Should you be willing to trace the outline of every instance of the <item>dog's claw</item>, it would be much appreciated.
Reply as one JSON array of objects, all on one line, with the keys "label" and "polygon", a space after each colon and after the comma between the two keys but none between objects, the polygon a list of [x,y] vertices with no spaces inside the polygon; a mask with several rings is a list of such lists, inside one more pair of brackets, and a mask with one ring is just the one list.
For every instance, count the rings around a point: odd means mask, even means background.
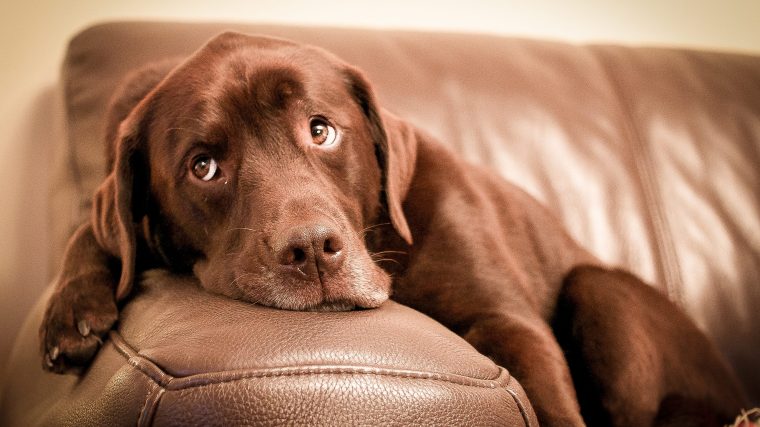
[{"label": "dog's claw", "polygon": [[111,283],[112,279],[109,275],[105,277],[89,277],[82,281],[66,281],[58,284],[54,294],[50,298],[39,333],[41,341],[40,352],[42,369],[59,374],[80,374],[87,366],[103,344],[101,337],[106,335],[118,318],[118,311],[114,298]]},{"label": "dog's claw", "polygon": [[45,357],[45,363],[48,368],[52,369],[54,366],[53,362],[49,354],[46,354]]},{"label": "dog's claw", "polygon": [[79,332],[83,337],[87,337],[90,333],[91,332],[91,328],[89,324],[86,320],[80,320],[77,324],[77,328]]}]

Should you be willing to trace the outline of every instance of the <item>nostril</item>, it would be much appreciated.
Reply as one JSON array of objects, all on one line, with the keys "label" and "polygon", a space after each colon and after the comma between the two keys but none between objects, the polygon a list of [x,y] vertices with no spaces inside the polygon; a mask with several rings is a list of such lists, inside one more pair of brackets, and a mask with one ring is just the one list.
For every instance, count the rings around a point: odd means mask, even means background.
[{"label": "nostril", "polygon": [[312,278],[317,274],[332,273],[339,269],[346,257],[345,243],[341,235],[330,227],[319,224],[306,224],[293,227],[276,236],[272,245],[274,259],[281,265],[293,271]]},{"label": "nostril", "polygon": [[300,264],[306,261],[306,254],[304,250],[300,248],[294,248],[291,252],[292,260],[291,264]]},{"label": "nostril", "polygon": [[283,251],[280,259],[280,263],[284,265],[299,265],[305,263],[307,256],[305,250],[299,247],[291,247]]},{"label": "nostril", "polygon": [[324,243],[323,248],[324,253],[329,254],[334,254],[338,252],[342,249],[342,242],[338,239],[331,238],[327,238]]}]

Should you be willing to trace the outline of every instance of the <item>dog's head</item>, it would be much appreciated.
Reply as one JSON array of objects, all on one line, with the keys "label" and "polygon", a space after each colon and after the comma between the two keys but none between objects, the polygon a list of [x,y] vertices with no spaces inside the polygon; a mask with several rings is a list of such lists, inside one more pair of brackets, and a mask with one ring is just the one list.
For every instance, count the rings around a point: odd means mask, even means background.
[{"label": "dog's head", "polygon": [[401,207],[413,173],[416,144],[413,129],[377,107],[371,88],[360,72],[323,50],[276,39],[227,33],[216,37],[174,69],[140,100],[115,132],[113,170],[95,194],[93,225],[98,242],[123,263],[117,298],[122,298],[131,290],[137,245],[143,241],[171,266],[191,270],[208,290],[261,304],[290,309],[339,309],[377,306],[388,298],[391,278],[373,262],[362,235],[385,216],[399,235],[410,244],[412,237]]}]

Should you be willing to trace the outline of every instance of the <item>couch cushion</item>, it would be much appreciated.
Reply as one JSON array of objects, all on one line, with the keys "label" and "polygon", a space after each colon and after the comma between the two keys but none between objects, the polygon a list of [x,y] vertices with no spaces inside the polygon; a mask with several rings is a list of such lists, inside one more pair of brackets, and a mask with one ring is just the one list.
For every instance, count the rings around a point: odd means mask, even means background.
[{"label": "couch cushion", "polygon": [[12,375],[6,388],[9,392],[0,411],[3,425],[269,425],[292,424],[315,425],[462,425],[538,425],[521,386],[511,376],[443,326],[415,311],[391,301],[374,310],[331,313],[295,312],[265,308],[206,293],[195,280],[155,270],[147,273],[137,297],[124,308],[117,330],[112,333],[83,379],[42,372],[37,359],[36,329],[41,315],[41,304],[26,324],[11,360]]}]

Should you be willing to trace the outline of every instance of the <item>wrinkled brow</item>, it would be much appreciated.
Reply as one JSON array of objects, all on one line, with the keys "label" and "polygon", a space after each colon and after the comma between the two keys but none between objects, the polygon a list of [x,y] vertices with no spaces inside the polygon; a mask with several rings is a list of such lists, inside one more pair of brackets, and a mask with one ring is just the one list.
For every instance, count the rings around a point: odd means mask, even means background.
[{"label": "wrinkled brow", "polygon": [[253,117],[266,117],[280,112],[286,109],[294,102],[305,98],[306,94],[301,73],[292,67],[274,65],[252,68],[243,63],[231,64],[224,70],[224,74],[210,90],[211,105],[217,106],[220,111],[215,111],[229,123],[234,123],[241,119],[249,119]]},{"label": "wrinkled brow", "polygon": [[[170,96],[164,93],[162,99],[163,139],[168,141],[167,150],[178,150],[181,142],[190,140],[207,146],[218,145],[240,130],[260,126],[287,111],[297,102],[308,109],[310,104],[307,97],[303,74],[291,65],[273,63],[255,66],[244,61],[231,61],[217,67],[212,71],[213,75],[205,74],[208,80],[202,83],[199,74],[183,76],[182,82]],[[170,156],[179,156],[180,152],[170,152]]]}]

